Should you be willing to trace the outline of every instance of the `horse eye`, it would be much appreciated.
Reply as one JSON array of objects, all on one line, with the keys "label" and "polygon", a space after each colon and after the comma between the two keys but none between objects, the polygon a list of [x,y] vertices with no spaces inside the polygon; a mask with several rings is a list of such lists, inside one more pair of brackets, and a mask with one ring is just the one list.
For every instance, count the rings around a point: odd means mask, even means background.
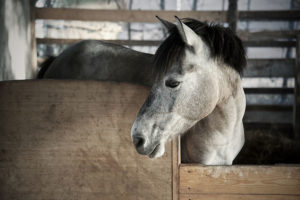
[{"label": "horse eye", "polygon": [[165,83],[166,86],[172,88],[178,87],[177,86],[181,83],[175,80],[167,80]]}]

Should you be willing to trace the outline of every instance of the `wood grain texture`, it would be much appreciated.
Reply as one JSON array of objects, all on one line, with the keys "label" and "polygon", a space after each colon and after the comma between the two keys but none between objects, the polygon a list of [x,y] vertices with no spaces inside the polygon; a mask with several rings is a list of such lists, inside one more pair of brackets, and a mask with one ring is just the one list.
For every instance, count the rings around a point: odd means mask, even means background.
[{"label": "wood grain texture", "polygon": [[206,194],[184,194],[180,195],[180,200],[300,200],[300,196],[296,195],[226,195]]},{"label": "wood grain texture", "polygon": [[106,10],[84,9],[58,8],[35,8],[36,15],[36,19],[42,19],[65,20],[69,20],[92,21],[99,21],[122,22],[153,22],[157,23],[158,21],[155,16],[157,15],[164,19],[173,21],[175,20],[174,16],[178,16],[180,18],[188,18],[186,17],[197,19],[203,21],[207,20],[210,21],[214,21],[225,22],[226,18],[226,12],[222,11],[171,11],[149,10]]},{"label": "wood grain texture", "polygon": [[181,157],[180,158],[181,153],[180,146],[180,135],[178,138],[173,140],[172,143],[172,168],[173,166],[172,173],[172,179],[173,177],[172,185],[172,189],[173,195],[172,199],[174,200],[178,200],[179,198],[179,168]]},{"label": "wood grain texture", "polygon": [[38,81],[16,81],[0,83],[0,200],[17,199],[32,200],[41,199],[172,199],[172,173],[171,144],[167,145],[165,154],[162,158],[153,160],[138,154],[133,147],[130,136],[130,130],[139,108],[148,94],[148,88],[126,84],[91,81],[61,81],[42,80]]},{"label": "wood grain texture", "polygon": [[300,195],[300,166],[212,166],[190,165],[181,165],[180,170],[180,194],[187,194],[195,193],[202,194],[236,194],[257,195],[261,194],[266,195]]},{"label": "wood grain texture", "polygon": [[[174,16],[177,16],[181,18],[187,17],[196,19],[204,21],[212,21],[225,22],[227,11],[169,11],[147,10],[105,10],[87,9],[53,8],[36,8],[36,19],[47,19],[70,20],[93,21],[106,21],[117,22],[121,21],[128,22],[157,22],[157,19],[154,17],[157,15],[164,19],[169,20],[174,20]],[[239,11],[238,14],[240,20],[256,20],[254,21],[263,20],[300,20],[300,13],[296,10],[289,10],[267,11],[263,10],[261,11]]]}]

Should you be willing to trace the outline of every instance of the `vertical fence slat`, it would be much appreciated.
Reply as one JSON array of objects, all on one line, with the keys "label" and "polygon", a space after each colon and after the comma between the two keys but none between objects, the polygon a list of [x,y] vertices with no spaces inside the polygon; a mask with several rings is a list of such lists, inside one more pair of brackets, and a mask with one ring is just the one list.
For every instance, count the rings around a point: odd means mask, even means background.
[{"label": "vertical fence slat", "polygon": [[227,15],[227,19],[229,26],[232,30],[234,32],[236,32],[237,27],[238,15],[238,0],[229,0],[229,3]]},{"label": "vertical fence slat", "polygon": [[173,195],[172,199],[175,200],[179,200],[179,166],[181,162],[181,158],[180,141],[180,135],[178,138],[173,140],[172,143],[172,175],[173,179],[172,184],[172,195]]},{"label": "vertical fence slat", "polygon": [[299,34],[297,38],[296,53],[296,59],[295,78],[295,82],[294,107],[294,130],[295,138],[300,138],[300,36]]},{"label": "vertical fence slat", "polygon": [[34,77],[36,76],[37,70],[37,47],[35,31],[35,19],[36,21],[35,14],[35,0],[31,0],[30,3],[30,22],[31,40],[31,68],[33,76]]}]

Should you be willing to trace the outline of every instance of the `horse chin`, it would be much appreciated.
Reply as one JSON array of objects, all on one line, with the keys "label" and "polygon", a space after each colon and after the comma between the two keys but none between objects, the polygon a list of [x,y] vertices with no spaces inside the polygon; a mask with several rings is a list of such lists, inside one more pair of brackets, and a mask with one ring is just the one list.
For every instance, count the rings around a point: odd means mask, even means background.
[{"label": "horse chin", "polygon": [[158,158],[162,156],[163,156],[164,152],[165,152],[165,148],[164,144],[161,144],[161,143],[157,145],[152,152],[148,155],[150,159],[151,158]]}]

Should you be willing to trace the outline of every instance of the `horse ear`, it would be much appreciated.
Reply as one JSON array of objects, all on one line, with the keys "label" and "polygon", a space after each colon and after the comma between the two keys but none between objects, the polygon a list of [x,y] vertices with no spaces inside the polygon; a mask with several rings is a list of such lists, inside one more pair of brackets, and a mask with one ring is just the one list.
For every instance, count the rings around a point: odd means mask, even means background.
[{"label": "horse ear", "polygon": [[189,46],[194,46],[197,42],[198,39],[199,41],[199,36],[190,28],[186,25],[176,16],[175,15],[176,22],[177,23],[175,23],[181,37],[185,44]]},{"label": "horse ear", "polygon": [[175,28],[175,24],[172,23],[159,17],[160,16],[156,16],[156,17],[167,30],[168,31],[170,31],[174,26]]}]

